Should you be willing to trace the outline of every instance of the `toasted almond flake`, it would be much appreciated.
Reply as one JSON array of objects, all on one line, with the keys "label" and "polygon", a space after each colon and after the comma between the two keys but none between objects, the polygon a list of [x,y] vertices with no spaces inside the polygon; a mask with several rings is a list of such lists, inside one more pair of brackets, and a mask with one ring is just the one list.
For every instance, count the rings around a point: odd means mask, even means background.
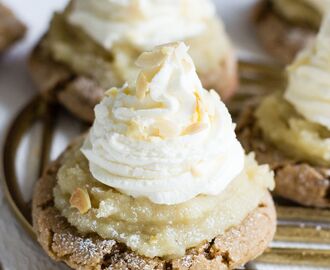
[{"label": "toasted almond flake", "polygon": [[76,189],[72,194],[70,198],[70,203],[71,207],[77,208],[81,214],[84,214],[88,212],[88,211],[91,207],[91,203],[90,198],[88,192],[84,189],[80,188],[76,188]]},{"label": "toasted almond flake", "polygon": [[147,134],[143,131],[143,129],[138,123],[134,121],[130,121],[126,134],[126,136],[134,138],[140,140],[145,140],[147,138]]},{"label": "toasted almond flake", "polygon": [[166,57],[166,53],[165,55],[160,49],[159,51],[151,52],[146,52],[139,56],[139,57],[136,61],[136,65],[141,68],[147,68],[160,66],[164,61]]},{"label": "toasted almond flake", "polygon": [[155,75],[159,72],[161,67],[154,67],[147,70],[144,70],[143,72],[146,77],[147,81],[151,82]]},{"label": "toasted almond flake", "polygon": [[196,98],[196,102],[195,111],[193,115],[193,122],[198,122],[202,121],[203,116],[204,112],[203,103],[202,103],[200,95],[196,92],[194,94]]},{"label": "toasted almond flake", "polygon": [[130,95],[131,93],[131,89],[129,87],[125,87],[127,88],[123,89],[123,91],[126,95]]},{"label": "toasted almond flake", "polygon": [[118,89],[116,87],[112,87],[114,88],[111,88],[105,92],[105,95],[109,97],[112,96],[116,96],[114,95],[118,94]]},{"label": "toasted almond flake", "polygon": [[136,97],[140,100],[144,99],[146,95],[146,93],[148,89],[148,82],[146,77],[144,73],[142,72],[141,72],[138,77],[136,85]]},{"label": "toasted almond flake", "polygon": [[198,115],[198,121],[201,121],[203,116],[203,112],[202,103],[200,98],[198,94],[197,96],[198,98],[196,100],[196,111]]},{"label": "toasted almond flake", "polygon": [[138,124],[134,121],[130,121],[128,125],[128,126],[127,130],[126,135],[130,137],[134,137],[138,135],[139,133],[139,128]]},{"label": "toasted almond flake", "polygon": [[180,133],[180,131],[178,127],[174,122],[167,120],[159,120],[154,126],[158,131],[159,136],[165,138],[173,138],[179,135]]},{"label": "toasted almond flake", "polygon": [[192,168],[191,166],[191,172],[193,176],[198,177],[202,175],[202,173],[198,168],[197,166],[193,166]]},{"label": "toasted almond flake", "polygon": [[176,43],[167,43],[169,44],[165,44],[168,46],[163,45],[165,46],[161,47],[161,51],[164,55],[168,55],[172,53],[173,52],[175,48],[172,46],[176,46]]},{"label": "toasted almond flake", "polygon": [[207,129],[208,125],[204,123],[195,123],[189,126],[184,130],[183,135],[194,134],[195,134],[202,131],[202,130]]},{"label": "toasted almond flake", "polygon": [[151,131],[151,136],[157,137],[161,137],[160,130],[157,128],[153,128]]},{"label": "toasted almond flake", "polygon": [[199,119],[198,113],[195,111],[193,114],[192,118],[192,122],[198,122],[198,117]]}]

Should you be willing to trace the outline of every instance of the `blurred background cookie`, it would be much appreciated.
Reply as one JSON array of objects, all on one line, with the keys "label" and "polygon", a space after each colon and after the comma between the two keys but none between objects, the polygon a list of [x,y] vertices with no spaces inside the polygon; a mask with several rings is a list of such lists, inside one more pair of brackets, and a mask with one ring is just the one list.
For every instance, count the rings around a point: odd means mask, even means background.
[{"label": "blurred background cookie", "polygon": [[0,2],[0,53],[4,52],[7,49],[17,41],[23,37],[25,35],[26,29],[25,25],[19,20],[17,19],[10,9],[5,6]]},{"label": "blurred background cookie", "polygon": [[103,95],[104,91],[114,86],[120,86],[126,81],[130,81],[136,77],[135,59],[141,52],[162,44],[182,40],[188,44],[199,75],[205,87],[216,90],[224,99],[228,99],[235,91],[237,84],[237,70],[236,59],[231,44],[221,21],[217,16],[214,4],[208,0],[200,0],[190,3],[183,1],[174,4],[148,1],[143,4],[139,1],[130,1],[125,3],[113,2],[91,2],[79,0],[70,2],[65,11],[54,15],[48,31],[33,51],[30,60],[31,73],[41,92],[46,96],[58,99],[66,108],[80,118],[90,122],[94,119],[93,108]]},{"label": "blurred background cookie", "polygon": [[299,51],[305,47],[315,36],[320,26],[322,18],[326,10],[328,10],[330,5],[330,0],[262,0],[258,2],[253,11],[253,20],[256,27],[258,36],[266,50],[281,62],[287,64],[291,62]]},{"label": "blurred background cookie", "polygon": [[246,151],[255,151],[258,162],[270,164],[275,173],[276,186],[275,193],[280,196],[306,206],[323,207],[330,207],[329,193],[330,189],[330,175],[329,171],[330,165],[330,109],[329,104],[330,82],[329,62],[330,56],[330,16],[326,16],[322,23],[322,27],[311,45],[300,52],[291,65],[287,67],[288,84],[285,90],[281,89],[265,98],[254,108],[246,108],[242,114],[238,126],[238,135]]}]

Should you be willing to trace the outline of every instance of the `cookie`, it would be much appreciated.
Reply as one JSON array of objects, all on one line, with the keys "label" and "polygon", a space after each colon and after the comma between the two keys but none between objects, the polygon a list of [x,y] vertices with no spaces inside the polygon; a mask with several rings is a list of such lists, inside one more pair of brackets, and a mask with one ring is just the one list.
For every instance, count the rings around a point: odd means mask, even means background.
[{"label": "cookie", "polygon": [[[101,43],[97,41],[85,30],[69,21],[77,1],[70,1],[68,5],[63,12],[54,14],[47,32],[34,49],[30,56],[29,63],[31,74],[39,90],[44,96],[60,102],[71,112],[78,117],[90,123],[94,120],[93,107],[101,100],[105,91],[112,87],[120,87],[126,82],[132,83],[137,75],[137,68],[135,64],[135,60],[141,52],[142,48],[124,40],[113,44],[111,48],[106,49]],[[203,85],[207,89],[215,89],[226,100],[232,96],[238,85],[237,60],[229,39],[221,22],[215,15],[207,23],[205,30],[195,36],[186,38],[197,67],[198,73]],[[123,9],[126,13],[131,11]]]},{"label": "cookie", "polygon": [[[82,235],[73,227],[67,221],[54,206],[53,189],[57,181],[56,176],[62,160],[63,156],[48,166],[36,186],[33,201],[33,225],[39,241],[43,248],[51,258],[57,261],[63,261],[74,269],[86,270],[91,269],[128,269],[132,270],[149,269],[174,269],[178,270],[217,269],[226,270],[238,267],[255,258],[264,251],[275,232],[276,215],[272,199],[268,192],[256,208],[238,225],[229,229],[223,234],[216,237],[211,241],[202,243],[197,247],[187,250],[184,256],[177,259],[165,260],[161,258],[148,258],[137,254],[124,245],[113,240],[100,238],[97,234]],[[75,146],[71,145],[67,150],[67,152]]]},{"label": "cookie", "polygon": [[4,52],[7,49],[17,41],[22,38],[25,34],[26,30],[26,28],[23,23],[18,20],[12,12],[12,11],[0,3],[0,34],[1,32],[0,39],[0,53]]},{"label": "cookie", "polygon": [[[29,65],[32,77],[43,96],[56,100],[77,117],[87,122],[91,123],[94,119],[94,106],[99,103],[107,89],[101,87],[95,79],[82,75],[76,73],[67,66],[55,61],[48,52],[46,42],[43,38],[33,51],[29,60]],[[214,88],[221,92],[222,97],[226,100],[232,96],[238,85],[238,79],[236,59],[233,55],[228,55],[225,61],[219,63],[218,68],[209,73],[199,74],[205,88],[209,89]]]},{"label": "cookie", "polygon": [[254,114],[255,109],[254,107],[250,107],[243,111],[238,122],[237,131],[238,138],[247,152],[254,151],[256,155],[256,160],[262,164],[269,164],[271,168],[275,173],[275,179],[276,183],[275,194],[282,197],[306,206],[326,207],[330,207],[330,173],[329,168],[318,166],[314,166],[308,163],[295,160],[287,156],[270,143],[263,138],[261,129],[257,126]]},{"label": "cookie", "polygon": [[261,0],[255,7],[253,11],[253,22],[256,28],[258,37],[266,50],[277,59],[284,64],[288,64],[291,63],[298,52],[305,48],[308,43],[315,38],[317,31],[315,28],[302,24],[297,24],[290,22],[284,18],[277,12],[274,9],[270,0]]}]

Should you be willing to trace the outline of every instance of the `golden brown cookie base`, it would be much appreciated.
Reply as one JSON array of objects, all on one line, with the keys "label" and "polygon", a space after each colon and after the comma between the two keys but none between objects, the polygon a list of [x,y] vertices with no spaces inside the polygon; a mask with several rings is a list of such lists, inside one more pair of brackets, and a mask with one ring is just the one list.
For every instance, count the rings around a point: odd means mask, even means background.
[{"label": "golden brown cookie base", "polygon": [[257,34],[263,45],[268,52],[284,64],[288,64],[292,62],[297,53],[303,49],[316,35],[316,30],[310,27],[294,24],[287,21],[274,11],[269,0],[261,0],[256,6],[253,12],[253,21],[256,27]]},{"label": "golden brown cookie base", "polygon": [[166,261],[160,258],[149,258],[140,256],[125,246],[113,240],[104,240],[96,234],[82,235],[61,216],[58,210],[54,207],[53,194],[53,188],[56,183],[56,175],[61,163],[61,156],[57,161],[53,162],[44,173],[43,177],[37,183],[34,194],[33,203],[33,218],[34,228],[40,243],[49,256],[55,260],[65,262],[74,269],[87,270],[91,269],[146,270],[152,269],[167,270],[173,269],[178,270],[186,270],[215,269],[224,270],[236,268],[255,258],[263,252],[274,236],[276,224],[276,215],[272,199],[268,193],[255,210],[250,213],[240,225],[231,228],[224,234],[217,237],[210,242],[204,243],[187,251],[185,257]]},{"label": "golden brown cookie base", "polygon": [[19,21],[9,9],[2,4],[0,2],[0,53],[6,50],[7,49],[17,41],[23,37],[26,31],[26,27]]},{"label": "golden brown cookie base", "polygon": [[[100,101],[103,96],[106,89],[101,88],[95,80],[75,73],[67,66],[53,60],[47,49],[47,37],[45,36],[39,43],[33,51],[29,59],[29,63],[31,74],[38,88],[44,96],[57,100],[76,116],[84,121],[91,122],[94,120],[94,108]],[[227,59],[223,62],[219,64],[218,68],[206,74],[199,74],[203,84],[206,89],[214,89],[221,94],[223,99],[226,100],[232,96],[238,85],[238,79],[236,59],[233,55],[228,55]]]},{"label": "golden brown cookie base", "polygon": [[94,120],[94,112],[93,110],[96,104],[99,103],[104,94],[105,90],[98,86],[96,82],[85,76],[80,76],[75,74],[65,65],[53,61],[47,51],[45,42],[41,41],[33,51],[29,60],[29,65],[31,72],[31,74],[41,94],[48,99],[53,100],[57,100],[72,113],[79,118],[90,123]]},{"label": "golden brown cookie base", "polygon": [[330,172],[329,168],[313,166],[307,163],[291,159],[270,143],[263,139],[262,132],[256,124],[256,120],[254,114],[254,108],[250,107],[245,110],[240,117],[237,128],[237,135],[246,152],[254,151],[256,154],[256,160],[262,164],[269,164],[275,173],[275,179],[276,183],[275,194],[282,197],[296,202],[305,206],[330,207]]}]

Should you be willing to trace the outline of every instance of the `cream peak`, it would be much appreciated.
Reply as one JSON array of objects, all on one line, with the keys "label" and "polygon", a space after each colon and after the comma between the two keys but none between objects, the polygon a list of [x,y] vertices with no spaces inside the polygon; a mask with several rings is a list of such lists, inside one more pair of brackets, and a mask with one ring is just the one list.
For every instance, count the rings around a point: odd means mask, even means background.
[{"label": "cream peak", "polygon": [[134,86],[125,85],[122,89],[113,88],[95,109],[96,118],[83,147],[82,151],[89,161],[89,168],[95,179],[125,194],[135,197],[144,197],[157,204],[166,204],[170,205],[185,202],[201,194],[210,195],[216,195],[225,190],[231,181],[242,172],[244,165],[244,152],[234,133],[234,126],[228,110],[215,92],[204,90],[195,70],[193,62],[188,54],[188,47],[183,43],[174,43],[155,48],[152,52],[143,53],[137,60],[137,65],[142,69]]}]

